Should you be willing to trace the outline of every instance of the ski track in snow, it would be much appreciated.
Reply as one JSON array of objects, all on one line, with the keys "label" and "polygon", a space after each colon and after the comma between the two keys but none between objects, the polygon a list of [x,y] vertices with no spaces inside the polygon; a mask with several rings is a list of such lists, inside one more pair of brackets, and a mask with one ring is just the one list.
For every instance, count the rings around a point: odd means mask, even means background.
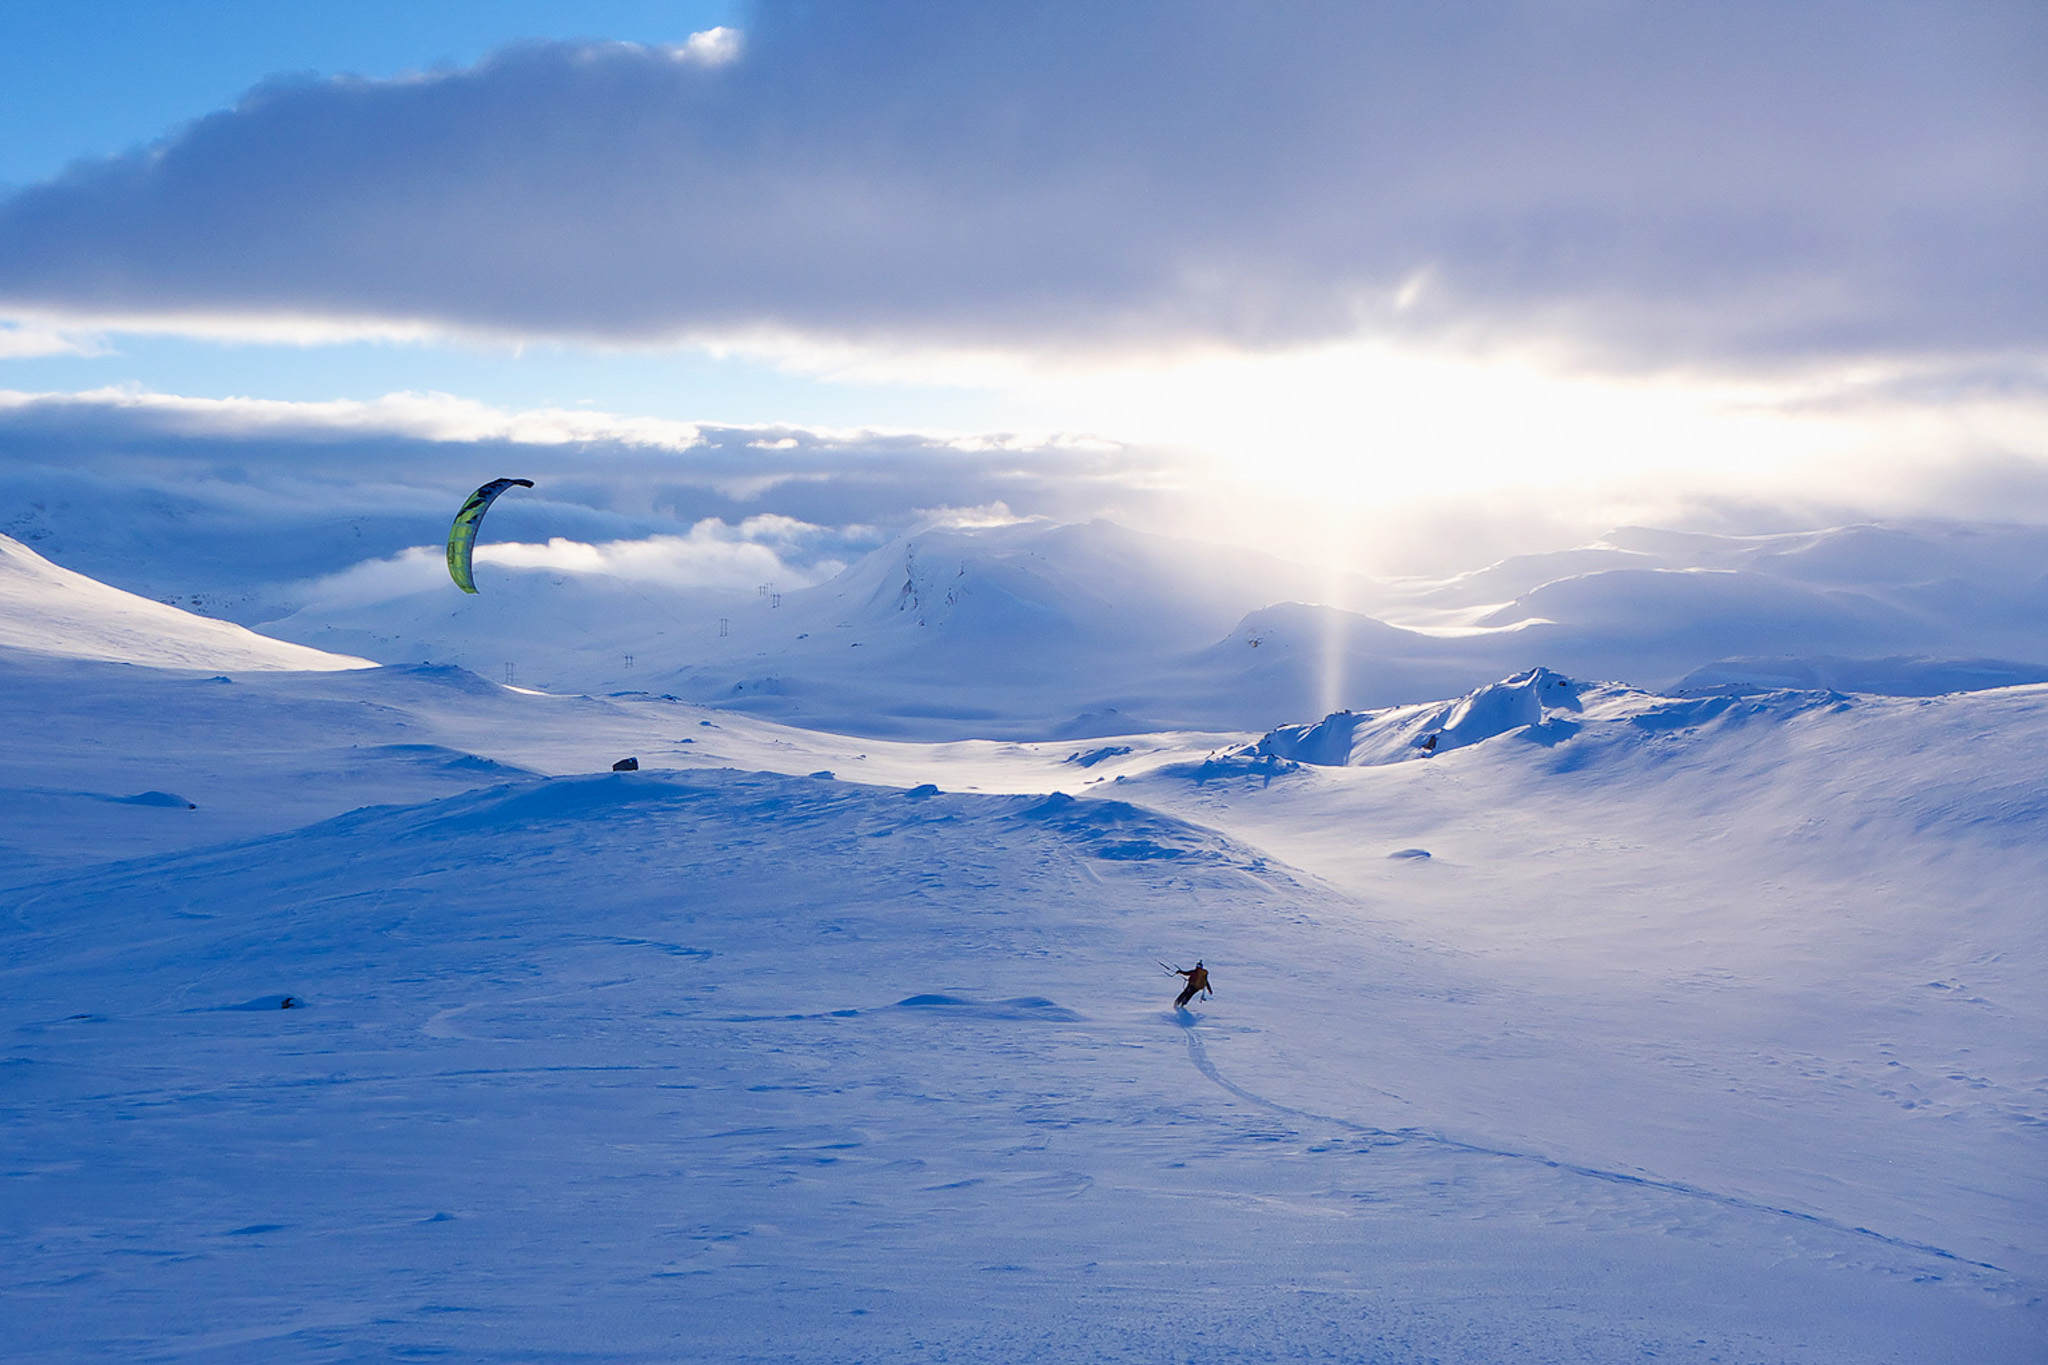
[{"label": "ski track in snow", "polygon": [[1585,1166],[1538,1154],[1482,1145],[1419,1129],[1385,1129],[1326,1114],[1315,1113],[1285,1105],[1252,1092],[1223,1075],[1208,1057],[1195,1019],[1183,1015],[1179,1022],[1185,1034],[1190,1062],[1206,1078],[1225,1091],[1252,1104],[1289,1117],[1338,1127],[1372,1138],[1399,1143],[1420,1143],[1455,1151],[1531,1163],[1591,1179],[1613,1182],[1707,1201],[1740,1210],[1793,1219],[1844,1234],[1869,1238],[1883,1244],[2002,1274],[2009,1273],[1997,1265],[1963,1257],[1942,1248],[1893,1237],[1871,1229],[1846,1225],[1814,1214],[1778,1207],[1678,1182]]}]

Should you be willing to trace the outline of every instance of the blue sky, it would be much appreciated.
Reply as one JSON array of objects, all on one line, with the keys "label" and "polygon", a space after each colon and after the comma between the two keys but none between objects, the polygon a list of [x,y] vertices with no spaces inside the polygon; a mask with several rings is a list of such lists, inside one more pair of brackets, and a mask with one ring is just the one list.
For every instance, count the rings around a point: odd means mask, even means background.
[{"label": "blue sky", "polygon": [[[1288,540],[1289,511],[1384,538],[1455,508],[1468,525],[1523,526],[1499,545],[1741,505],[1765,520],[2034,507],[2047,434],[2048,10],[2016,0],[1941,7],[1891,0],[1653,4],[1620,0],[1352,6],[1212,0],[974,6],[918,0],[853,3],[10,4],[0,27],[0,390],[41,395],[103,391],[314,405],[429,392],[513,414],[547,408],[642,420],[926,431],[940,445],[969,433],[1100,438],[1132,451],[1133,481],[1153,488],[1172,466],[1197,530]],[[979,488],[933,489],[933,505],[981,501]],[[59,409],[88,426],[107,405],[73,401]]]}]

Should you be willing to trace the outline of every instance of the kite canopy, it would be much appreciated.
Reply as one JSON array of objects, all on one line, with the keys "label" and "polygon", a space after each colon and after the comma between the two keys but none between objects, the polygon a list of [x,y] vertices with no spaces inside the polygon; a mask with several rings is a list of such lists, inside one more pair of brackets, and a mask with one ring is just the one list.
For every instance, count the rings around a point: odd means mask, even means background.
[{"label": "kite canopy", "polygon": [[473,594],[477,592],[472,575],[471,563],[473,547],[482,517],[497,497],[509,488],[516,486],[531,488],[535,486],[532,481],[524,479],[500,478],[484,484],[469,496],[456,516],[450,530],[447,546],[447,563],[452,580],[465,592]]}]

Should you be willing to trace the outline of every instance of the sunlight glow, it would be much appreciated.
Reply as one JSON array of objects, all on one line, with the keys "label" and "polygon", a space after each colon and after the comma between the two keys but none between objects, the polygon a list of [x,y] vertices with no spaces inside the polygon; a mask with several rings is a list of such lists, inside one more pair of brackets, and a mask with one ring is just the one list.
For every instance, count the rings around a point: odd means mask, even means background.
[{"label": "sunlight glow", "polygon": [[758,334],[712,347],[717,353],[846,388],[971,391],[981,395],[993,429],[1018,431],[1026,444],[1084,432],[1131,446],[1179,450],[1187,482],[1206,484],[1241,516],[1250,502],[1290,502],[1307,521],[1447,503],[1537,503],[1549,511],[1600,504],[1653,517],[1692,499],[1736,497],[1815,504],[1863,499],[1875,513],[1925,496],[1927,472],[1963,458],[2040,459],[2048,449],[2048,371],[2036,357],[1937,355],[1918,360],[1629,373],[1597,369],[1538,346],[1485,351],[1365,338],[1277,352],[1207,347],[1146,356],[1083,350],[1055,358],[1039,353],[838,343]]},{"label": "sunlight glow", "polygon": [[1530,361],[1474,359],[1358,343],[1277,355],[1221,355],[1167,366],[1059,376],[1052,381],[1058,399],[1082,409],[1122,439],[1211,451],[1233,468],[1290,485],[1301,495],[1349,502],[1469,492],[1507,485],[1608,478],[1649,470],[1712,469],[1753,475],[1828,453],[1842,442],[1838,423],[1790,416],[1783,405],[1802,391],[1758,383],[1677,378],[1630,379],[1561,373]]},{"label": "sunlight glow", "polygon": [[[2038,463],[2048,454],[2048,374],[2022,364],[1998,380],[1966,381],[1961,361],[1799,370],[1767,377],[1677,373],[1622,375],[1576,370],[1533,356],[1478,356],[1357,342],[1283,354],[1216,354],[1157,364],[1033,371],[1013,378],[1014,391],[1077,428],[1109,432],[1134,445],[1174,448],[1188,454],[1187,477],[1208,485],[1211,519],[1188,532],[1255,541],[1307,561],[1380,572],[1413,572],[1414,554],[1367,554],[1364,541],[1389,548],[1409,529],[1446,522],[1513,524],[1535,545],[1572,542],[1632,520],[1682,523],[1691,508],[1736,502],[1807,508],[1824,519],[1893,514],[1929,505],[1930,488],[1961,463],[1983,459]],[[1930,402],[1922,390],[1939,384],[1955,389]]]}]

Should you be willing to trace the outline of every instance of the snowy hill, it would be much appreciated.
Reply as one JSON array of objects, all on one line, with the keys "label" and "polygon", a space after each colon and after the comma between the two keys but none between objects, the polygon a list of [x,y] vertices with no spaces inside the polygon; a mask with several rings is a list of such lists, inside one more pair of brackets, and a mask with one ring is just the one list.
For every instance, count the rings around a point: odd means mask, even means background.
[{"label": "snowy hill", "polygon": [[1633,526],[1617,528],[1591,544],[1543,554],[1523,555],[1443,580],[1408,580],[1390,586],[1397,599],[1420,606],[1450,609],[1507,604],[1551,583],[1612,572],[1690,570],[1735,573],[1888,601],[1895,605],[1941,600],[1943,590],[1968,592],[1978,603],[1966,618],[1972,625],[2011,620],[2012,611],[2038,599],[2048,588],[2048,529],[2023,525],[1903,522],[1896,524],[1863,523],[1790,533],[1733,536]]},{"label": "snowy hill", "polygon": [[[1480,688],[1457,700],[1360,713],[1345,710],[1313,723],[1275,728],[1244,752],[1247,756],[1268,757],[1326,766],[1369,766],[1427,758],[1513,732],[1554,741],[1569,736],[1577,727],[1569,718],[1544,730],[1553,717],[1585,713],[1589,688],[1540,667]],[[1608,687],[1593,691],[1610,714],[1617,699],[1631,696],[1628,688]]]},{"label": "snowy hill", "polygon": [[370,660],[333,654],[269,638],[236,625],[199,616],[118,590],[53,564],[13,539],[0,535],[0,648],[62,658],[111,660],[158,668],[235,671],[318,671],[372,667]]},{"label": "snowy hill", "polygon": [[[1903,699],[1808,691],[1676,697],[1532,669],[1418,703],[1256,731],[918,742],[823,732],[649,692],[558,696],[443,665],[226,675],[0,650],[0,1076],[0,1326],[22,1359],[592,1355],[617,1359],[1160,1359],[1197,1333],[1219,1357],[1393,1360],[2035,1361],[2048,1329],[2044,943],[2037,889],[2048,876],[2048,686]],[[845,705],[944,695],[946,651],[1015,650],[1016,666],[976,698],[1050,715],[1072,660],[1113,658],[1133,597],[1094,592],[1022,530],[985,564],[966,542],[759,612],[749,629],[857,631],[890,666],[832,674],[822,647],[804,685],[838,685]],[[1306,687],[1329,658],[1391,657],[1429,633],[1294,605],[1242,614],[1201,684]],[[1178,1016],[1158,965],[1204,958],[1217,994]],[[191,617],[117,614],[118,594],[63,620],[162,620],[175,651]],[[1200,629],[1239,607],[1219,582]],[[1326,650],[1336,620],[1360,648]]]},{"label": "snowy hill", "polygon": [[[1136,775],[1117,790],[1124,798],[1217,823],[1248,843],[1351,892],[1404,937],[1484,957],[1489,979],[1543,995],[1537,1017],[1502,1016],[1503,1069],[1517,1073],[1559,1036],[1698,1080],[1690,1099],[1648,1099],[1626,1120],[1600,1098],[1632,1087],[1587,1058],[1594,1090],[1529,1109],[1594,1141],[1636,1121],[1659,1128],[1662,1151],[1688,1150],[1708,1165],[1750,1162],[1765,1149],[1775,1170],[1811,1190],[1888,1187],[1900,1229],[1942,1223],[2035,1249],[2047,1190],[2032,1175],[1987,1196],[1990,1152],[2038,1150],[2038,1039],[2048,1027],[2048,1003],[2030,980],[2044,954],[2036,886],[2048,872],[2048,804],[2041,799],[2041,757],[2048,752],[2048,688],[2031,687],[1907,701],[1807,692],[1675,700],[1537,675],[1431,708],[1334,718],[1228,756]],[[1462,721],[1479,739],[1422,756],[1411,737]],[[1827,1109],[1841,1126],[1804,1128],[1791,1114]],[[1530,724],[1542,692],[1577,694]],[[1915,1172],[1897,1185],[1883,1171]]]},{"label": "snowy hill", "polygon": [[1023,738],[1125,734],[1139,729],[1235,728],[1289,706],[1292,699],[1265,686],[1235,687],[1200,662],[1202,648],[1246,615],[1283,594],[1347,588],[1346,582],[1268,556],[1135,533],[1107,522],[1062,526],[1039,524],[919,533],[878,551],[828,583],[784,596],[782,612],[735,623],[734,642],[658,683],[686,698],[832,729],[919,737],[1001,735]]},{"label": "snowy hill", "polygon": [[1495,678],[1529,657],[1512,631],[1448,637],[1395,626],[1372,617],[1330,606],[1285,601],[1247,615],[1225,638],[1163,670],[1157,684],[1175,699],[1176,713],[1227,718],[1245,729],[1341,706],[1378,706],[1442,696],[1468,689],[1476,678]]}]

